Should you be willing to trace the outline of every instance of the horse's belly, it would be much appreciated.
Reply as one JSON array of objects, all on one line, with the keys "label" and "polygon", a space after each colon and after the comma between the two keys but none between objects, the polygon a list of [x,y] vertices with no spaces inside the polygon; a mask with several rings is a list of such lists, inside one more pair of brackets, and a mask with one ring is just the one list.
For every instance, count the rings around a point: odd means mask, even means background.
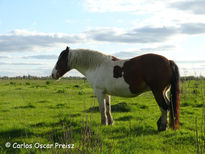
[{"label": "horse's belly", "polygon": [[115,96],[124,97],[134,97],[138,95],[139,94],[133,94],[129,92],[124,91],[126,90],[121,90],[121,92],[118,88],[118,90],[112,91],[107,91],[107,94]]},{"label": "horse's belly", "polygon": [[110,95],[125,97],[134,97],[138,95],[139,94],[135,94],[131,93],[130,88],[129,90],[129,86],[126,82],[122,82],[118,81],[119,82],[114,82],[109,84],[106,89],[106,93]]}]

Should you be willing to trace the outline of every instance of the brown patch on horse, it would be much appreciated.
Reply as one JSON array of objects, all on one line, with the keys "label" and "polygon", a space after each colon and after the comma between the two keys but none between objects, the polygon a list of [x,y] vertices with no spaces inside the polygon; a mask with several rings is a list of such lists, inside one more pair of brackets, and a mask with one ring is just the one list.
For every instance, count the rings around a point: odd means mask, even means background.
[{"label": "brown patch on horse", "polygon": [[68,59],[69,47],[67,47],[66,50],[62,51],[56,64],[56,69],[58,73],[58,74],[60,77],[63,76],[66,72],[70,70],[70,68],[68,66]]},{"label": "brown patch on horse", "polygon": [[169,60],[162,56],[154,54],[144,54],[146,55],[139,56],[131,59],[124,62],[123,67],[118,66],[114,66],[113,73],[113,77],[117,78],[123,76],[124,80],[129,84],[129,88],[132,93],[135,94],[151,89],[153,93],[157,93],[163,91],[169,84],[170,86],[170,80],[172,76],[172,71],[170,67],[170,63]]},{"label": "brown patch on horse", "polygon": [[130,92],[135,93],[146,85],[148,85],[151,90],[153,91],[157,91],[162,90],[169,84],[170,84],[170,79],[172,75],[172,71],[170,67],[169,60],[162,56],[154,54],[144,54],[146,55],[139,56],[131,59],[125,62],[123,67],[124,73],[124,78],[126,82],[130,85]]},{"label": "brown patch on horse", "polygon": [[114,78],[118,78],[122,77],[123,73],[123,68],[119,67],[121,66],[115,65],[117,66],[114,66],[113,72],[113,76]]},{"label": "brown patch on horse", "polygon": [[117,57],[113,56],[112,57],[112,61],[118,61],[119,59]]},{"label": "brown patch on horse", "polygon": [[140,61],[141,57],[136,57],[134,58],[129,60],[125,62],[123,66],[124,72],[124,76],[123,76],[125,81],[129,84],[130,91],[134,94],[136,94],[142,92],[143,92],[144,89],[146,89],[146,84],[143,80],[143,77],[141,71],[141,66]]}]

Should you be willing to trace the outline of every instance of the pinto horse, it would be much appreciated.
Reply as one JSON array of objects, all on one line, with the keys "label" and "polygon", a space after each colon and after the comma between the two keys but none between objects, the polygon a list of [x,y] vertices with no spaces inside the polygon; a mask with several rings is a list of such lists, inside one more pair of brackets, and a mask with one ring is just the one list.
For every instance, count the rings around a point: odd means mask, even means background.
[{"label": "pinto horse", "polygon": [[[135,57],[130,59],[124,60],[119,59],[113,56],[103,54],[99,52],[90,50],[80,49],[70,50],[68,46],[64,51],[62,51],[54,68],[53,67],[52,76],[55,80],[61,78],[64,74],[72,69],[76,69],[84,75],[87,79],[93,89],[98,100],[100,112],[101,112],[101,123],[105,125],[113,125],[113,119],[111,113],[110,95],[125,97],[134,97],[146,91],[151,90],[158,104],[161,111],[161,115],[157,123],[158,129],[160,131],[166,130],[167,126],[167,114],[170,110],[170,116],[169,125],[173,130],[179,129],[180,125],[179,119],[180,109],[180,80],[179,71],[177,66],[174,61],[166,59],[166,58],[160,55],[152,54],[147,54]],[[167,96],[167,92],[171,85],[170,97],[170,101]]]}]

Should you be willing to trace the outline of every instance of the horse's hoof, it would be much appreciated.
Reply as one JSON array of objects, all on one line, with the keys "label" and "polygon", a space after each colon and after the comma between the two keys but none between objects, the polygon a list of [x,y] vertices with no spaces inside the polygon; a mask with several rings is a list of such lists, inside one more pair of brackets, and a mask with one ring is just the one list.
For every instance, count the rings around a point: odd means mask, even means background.
[{"label": "horse's hoof", "polygon": [[166,129],[166,127],[158,127],[158,130],[159,132],[167,130]]},{"label": "horse's hoof", "polygon": [[108,125],[108,122],[106,121],[101,121],[101,124],[104,125]]},{"label": "horse's hoof", "polygon": [[109,122],[108,121],[108,125],[114,125],[114,121],[113,120]]},{"label": "horse's hoof", "polygon": [[161,122],[161,118],[160,118],[157,123],[158,129],[158,131],[165,131],[167,128],[167,123],[163,124]]}]

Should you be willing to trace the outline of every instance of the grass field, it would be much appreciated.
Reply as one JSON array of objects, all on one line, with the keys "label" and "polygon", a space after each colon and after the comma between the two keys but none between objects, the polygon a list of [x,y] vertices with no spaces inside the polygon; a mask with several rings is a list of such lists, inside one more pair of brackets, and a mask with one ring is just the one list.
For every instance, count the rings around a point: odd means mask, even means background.
[{"label": "grass field", "polygon": [[[147,92],[135,98],[129,98],[111,97],[112,111],[114,122],[114,126],[102,126],[100,123],[100,114],[98,110],[98,103],[91,88],[86,80],[74,80],[64,79],[59,81],[49,80],[26,80],[10,79],[6,80],[0,80],[0,149],[1,153],[64,153],[141,153],[171,153],[175,154],[190,153],[204,153],[204,115],[205,79],[197,79],[183,80],[181,84],[182,89],[181,102],[181,129],[177,131],[169,130],[162,132],[158,132],[156,123],[160,115],[160,111],[156,102],[151,92]],[[11,145],[9,148],[5,147],[6,142],[7,146]]]}]

